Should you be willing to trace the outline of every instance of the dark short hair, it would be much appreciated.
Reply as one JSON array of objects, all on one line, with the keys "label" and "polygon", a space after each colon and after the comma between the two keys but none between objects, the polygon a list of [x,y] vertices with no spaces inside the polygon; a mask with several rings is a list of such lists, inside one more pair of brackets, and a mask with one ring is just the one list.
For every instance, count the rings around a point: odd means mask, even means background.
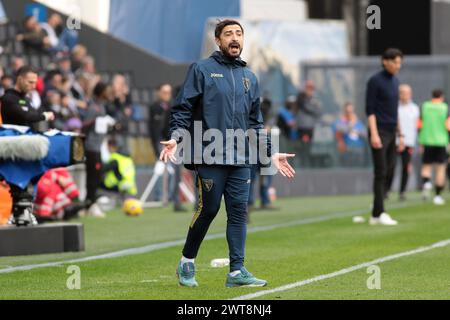
[{"label": "dark short hair", "polygon": [[443,90],[439,89],[434,89],[432,92],[432,98],[440,98],[444,95]]},{"label": "dark short hair", "polygon": [[110,138],[109,140],[108,138],[107,145],[111,147],[116,148],[118,147],[118,141],[114,138]]},{"label": "dark short hair", "polygon": [[16,75],[18,76],[16,77],[21,77],[25,76],[29,73],[31,73],[38,74],[38,73],[37,69],[31,66],[21,66],[23,67],[19,68]]},{"label": "dark short hair", "polygon": [[26,26],[26,25],[28,22],[29,21],[34,18],[36,18],[32,15],[27,15],[22,21],[22,25],[25,26]]},{"label": "dark short hair", "polygon": [[95,97],[101,97],[103,93],[107,90],[108,86],[109,85],[105,83],[100,81],[95,86],[93,90],[93,93]]},{"label": "dark short hair", "polygon": [[12,76],[8,74],[4,74],[0,79],[0,81],[2,81],[8,79],[13,81],[14,80],[13,76]]},{"label": "dark short hair", "polygon": [[215,37],[218,38],[219,38],[223,30],[226,26],[233,25],[239,25],[242,31],[243,34],[244,30],[242,26],[238,21],[230,19],[226,19],[226,20],[219,21],[216,25],[215,30]]},{"label": "dark short hair", "polygon": [[403,58],[403,54],[402,51],[396,48],[389,48],[385,50],[382,55],[382,60],[393,60],[397,58],[398,57]]}]

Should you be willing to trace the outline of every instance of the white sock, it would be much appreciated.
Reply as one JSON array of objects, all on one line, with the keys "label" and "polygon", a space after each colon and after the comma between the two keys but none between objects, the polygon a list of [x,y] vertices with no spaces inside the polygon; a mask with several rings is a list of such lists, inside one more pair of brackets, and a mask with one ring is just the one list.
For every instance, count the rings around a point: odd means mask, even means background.
[{"label": "white sock", "polygon": [[231,277],[234,277],[241,273],[241,271],[240,270],[236,270],[234,271],[230,273],[229,273]]},{"label": "white sock", "polygon": [[190,259],[186,258],[183,256],[182,255],[181,262],[182,265],[189,262],[194,263],[195,259]]}]

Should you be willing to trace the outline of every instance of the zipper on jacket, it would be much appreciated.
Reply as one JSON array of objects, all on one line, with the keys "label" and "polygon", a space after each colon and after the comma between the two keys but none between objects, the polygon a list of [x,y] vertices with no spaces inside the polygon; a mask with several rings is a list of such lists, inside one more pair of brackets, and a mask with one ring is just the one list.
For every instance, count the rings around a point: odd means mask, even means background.
[{"label": "zipper on jacket", "polygon": [[234,126],[235,110],[235,104],[236,86],[235,79],[232,66],[231,68],[230,66],[230,72],[232,77],[233,85],[233,97],[232,120],[232,124],[234,130]]}]

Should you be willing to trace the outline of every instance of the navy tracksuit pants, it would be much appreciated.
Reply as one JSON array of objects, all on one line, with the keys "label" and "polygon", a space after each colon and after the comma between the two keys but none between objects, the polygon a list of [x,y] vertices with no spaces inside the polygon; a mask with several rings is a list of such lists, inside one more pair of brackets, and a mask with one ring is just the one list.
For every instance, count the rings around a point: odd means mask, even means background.
[{"label": "navy tracksuit pants", "polygon": [[192,259],[196,257],[201,244],[211,223],[219,211],[223,194],[225,201],[227,216],[227,226],[226,235],[229,249],[230,263],[230,271],[239,270],[244,264],[246,232],[247,232],[247,205],[249,193],[250,181],[250,168],[246,167],[219,165],[202,165],[196,166],[197,176],[197,186],[199,194],[199,204],[191,223],[183,251],[183,256],[187,258]]}]

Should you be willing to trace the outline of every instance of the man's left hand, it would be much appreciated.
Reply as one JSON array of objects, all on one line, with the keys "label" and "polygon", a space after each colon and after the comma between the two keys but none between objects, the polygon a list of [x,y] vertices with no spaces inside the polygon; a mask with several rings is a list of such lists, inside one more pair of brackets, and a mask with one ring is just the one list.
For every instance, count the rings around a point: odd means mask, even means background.
[{"label": "man's left hand", "polygon": [[295,171],[289,163],[287,159],[295,157],[295,154],[277,153],[275,153],[272,157],[273,164],[274,164],[277,169],[278,170],[279,170],[282,175],[291,179],[295,176]]}]

